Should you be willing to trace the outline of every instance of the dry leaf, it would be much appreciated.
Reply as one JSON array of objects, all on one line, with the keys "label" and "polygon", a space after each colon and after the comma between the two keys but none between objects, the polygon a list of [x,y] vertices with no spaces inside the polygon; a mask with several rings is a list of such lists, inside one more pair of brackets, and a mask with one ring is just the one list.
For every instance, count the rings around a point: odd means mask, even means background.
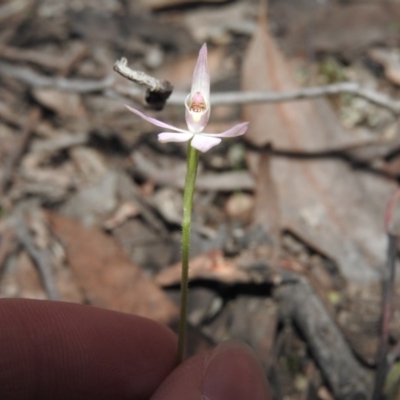
[{"label": "dry leaf", "polygon": [[[238,269],[233,262],[225,260],[221,250],[214,250],[210,252],[194,258],[190,261],[189,275],[189,279],[212,279],[227,283],[248,283],[251,279],[249,275],[246,271]],[[178,263],[160,272],[155,279],[156,283],[162,286],[169,286],[178,284],[181,279],[181,263]]]},{"label": "dry leaf", "polygon": [[170,323],[177,318],[177,309],[164,292],[159,289],[154,283],[144,276],[139,267],[131,263],[123,251],[114,240],[97,228],[85,228],[76,221],[53,213],[47,213],[52,229],[58,238],[64,243],[68,262],[78,283],[82,288],[91,304],[108,309],[140,315],[165,323]]},{"label": "dry leaf", "polygon": [[[376,267],[384,265],[384,256],[386,249],[386,240],[382,230],[382,220],[385,203],[394,189],[394,185],[371,174],[356,173],[343,162],[326,158],[304,159],[273,157],[271,167],[271,178],[276,185],[282,221],[282,228],[289,228],[305,241],[314,245],[338,263],[345,277],[351,280],[366,281],[378,279],[380,274]],[[300,152],[341,146],[354,139],[340,125],[328,102],[322,99],[305,102],[251,105],[244,108],[244,119],[250,121],[250,129],[245,138],[257,147],[271,143],[274,148],[278,147]],[[242,86],[244,90],[263,91],[284,91],[298,88],[289,65],[279,50],[273,38],[269,35],[266,17],[261,17],[257,31],[251,42],[244,59]]]}]

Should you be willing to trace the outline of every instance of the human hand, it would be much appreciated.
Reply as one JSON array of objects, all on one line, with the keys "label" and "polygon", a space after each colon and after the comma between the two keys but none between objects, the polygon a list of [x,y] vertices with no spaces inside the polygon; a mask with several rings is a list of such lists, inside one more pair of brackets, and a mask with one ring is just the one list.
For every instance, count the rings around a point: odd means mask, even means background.
[{"label": "human hand", "polygon": [[92,307],[69,303],[18,299],[0,299],[0,392],[2,400],[81,400],[125,399],[138,400],[270,400],[262,370],[249,348],[238,342],[228,342],[219,346],[213,351],[197,355],[175,368],[176,352],[176,337],[168,328],[145,318]]}]

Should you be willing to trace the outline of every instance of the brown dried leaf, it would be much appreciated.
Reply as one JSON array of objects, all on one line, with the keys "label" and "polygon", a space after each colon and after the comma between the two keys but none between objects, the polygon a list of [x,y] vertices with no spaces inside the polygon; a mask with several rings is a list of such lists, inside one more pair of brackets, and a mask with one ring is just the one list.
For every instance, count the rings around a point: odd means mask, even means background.
[{"label": "brown dried leaf", "polygon": [[165,323],[170,323],[177,318],[177,310],[175,306],[163,292],[147,278],[143,275],[139,267],[131,263],[123,251],[112,238],[96,228],[85,229],[77,222],[69,218],[53,213],[48,213],[49,221],[54,232],[66,246],[67,259],[77,281],[84,291],[91,304],[110,309],[144,316]]},{"label": "brown dried leaf", "polygon": [[[214,279],[228,284],[231,283],[247,283],[251,280],[250,275],[243,270],[238,269],[234,263],[227,260],[224,257],[221,250],[214,250],[210,252],[194,258],[190,261],[189,275],[189,279]],[[181,278],[181,263],[177,263],[169,268],[163,270],[156,276],[155,281],[158,284],[162,286],[171,286],[179,283]]]},{"label": "brown dried leaf", "polygon": [[[382,221],[385,202],[393,191],[393,185],[370,174],[356,174],[344,163],[327,158],[304,159],[273,157],[271,167],[271,178],[276,185],[282,217],[282,227],[291,229],[306,242],[310,243],[337,262],[345,276],[351,280],[371,280],[379,278],[376,266],[383,266],[386,244],[382,229]],[[274,147],[281,147],[295,151],[309,151],[339,147],[354,139],[340,125],[328,103],[323,98],[306,102],[252,105],[244,107],[244,119],[250,121],[250,129],[245,138],[256,146],[263,146],[269,143]],[[245,58],[243,70],[243,89],[255,91],[280,91],[298,89],[293,74],[287,62],[268,33],[266,18],[261,16],[257,31],[251,42]]]}]

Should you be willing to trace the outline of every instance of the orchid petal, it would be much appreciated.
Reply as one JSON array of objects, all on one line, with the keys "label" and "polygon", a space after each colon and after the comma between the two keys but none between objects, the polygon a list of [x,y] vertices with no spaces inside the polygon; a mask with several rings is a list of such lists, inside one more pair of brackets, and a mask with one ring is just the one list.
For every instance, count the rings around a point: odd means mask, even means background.
[{"label": "orchid petal", "polygon": [[158,140],[163,143],[172,142],[184,142],[190,140],[193,136],[193,134],[189,132],[181,133],[167,132],[163,132],[158,134]]},{"label": "orchid petal", "polygon": [[247,122],[243,122],[221,133],[206,133],[203,135],[209,135],[216,138],[223,137],[234,137],[242,135],[247,131],[249,123]]},{"label": "orchid petal", "polygon": [[208,122],[210,114],[210,108],[209,108],[202,112],[199,112],[191,111],[188,105],[187,100],[185,103],[186,110],[185,111],[185,116],[186,122],[190,131],[194,133],[198,133],[202,131],[204,129]]},{"label": "orchid petal", "polygon": [[154,118],[149,117],[147,116],[143,113],[139,111],[134,108],[127,105],[125,105],[130,111],[136,114],[145,120],[149,122],[154,125],[167,129],[170,129],[174,131],[186,133],[187,131],[173,126],[165,123]]},{"label": "orchid petal", "polygon": [[202,95],[205,101],[208,109],[209,108],[210,86],[210,76],[208,67],[207,54],[207,45],[204,43],[200,50],[197,62],[194,71],[192,80],[191,93],[191,98],[198,92]]},{"label": "orchid petal", "polygon": [[195,134],[191,142],[191,146],[202,152],[205,152],[217,145],[221,142],[221,139],[213,137],[207,135],[197,134],[196,136]]}]

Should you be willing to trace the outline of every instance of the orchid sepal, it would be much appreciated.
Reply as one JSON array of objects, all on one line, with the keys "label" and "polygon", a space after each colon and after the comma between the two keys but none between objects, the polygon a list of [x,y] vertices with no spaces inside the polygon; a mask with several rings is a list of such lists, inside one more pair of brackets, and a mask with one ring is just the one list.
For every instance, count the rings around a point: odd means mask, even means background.
[{"label": "orchid sepal", "polygon": [[195,93],[200,93],[205,101],[207,106],[209,106],[210,92],[210,77],[207,58],[207,45],[204,43],[200,50],[197,62],[194,71],[192,81],[191,90],[190,94],[192,98],[197,94]]},{"label": "orchid sepal", "polygon": [[204,43],[200,50],[197,62],[193,74],[191,90],[185,101],[185,107],[186,109],[185,114],[186,122],[190,131],[197,133],[202,132],[209,120],[211,107],[210,106],[210,77],[207,58],[207,45]]},{"label": "orchid sepal", "polygon": [[242,122],[232,127],[227,130],[220,133],[212,133],[202,134],[205,135],[209,135],[215,137],[225,138],[230,137],[235,137],[240,136],[246,133],[247,130],[249,125],[249,122]]},{"label": "orchid sepal", "polygon": [[155,118],[150,117],[146,115],[138,110],[130,106],[126,105],[125,106],[126,108],[140,117],[145,120],[156,126],[175,131],[185,133],[183,132],[188,132],[187,131],[176,127],[165,123]]}]

